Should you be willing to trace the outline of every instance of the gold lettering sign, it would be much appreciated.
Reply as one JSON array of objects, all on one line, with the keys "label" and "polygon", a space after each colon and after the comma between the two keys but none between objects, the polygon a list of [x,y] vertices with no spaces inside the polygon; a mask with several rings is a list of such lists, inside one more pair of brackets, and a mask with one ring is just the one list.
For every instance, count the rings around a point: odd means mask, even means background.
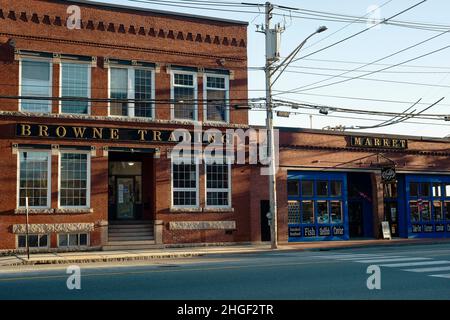
[{"label": "gold lettering sign", "polygon": [[61,138],[66,136],[67,132],[66,128],[62,126],[58,126],[56,129],[56,135]]},{"label": "gold lettering sign", "polygon": [[354,147],[372,148],[393,149],[407,149],[407,139],[391,138],[369,137],[354,136],[350,136],[349,139],[349,146]]},{"label": "gold lettering sign", "polygon": [[119,138],[119,133],[118,129],[110,129],[110,135],[111,139],[116,140],[120,139]]}]

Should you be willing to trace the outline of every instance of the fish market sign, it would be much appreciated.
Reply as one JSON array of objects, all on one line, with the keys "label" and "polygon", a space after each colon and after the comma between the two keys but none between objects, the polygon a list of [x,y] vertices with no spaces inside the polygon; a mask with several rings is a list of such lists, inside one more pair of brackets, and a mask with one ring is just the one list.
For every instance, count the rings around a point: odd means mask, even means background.
[{"label": "fish market sign", "polygon": [[372,137],[356,136],[350,136],[349,143],[350,147],[376,148],[391,149],[408,149],[407,139],[391,138]]}]

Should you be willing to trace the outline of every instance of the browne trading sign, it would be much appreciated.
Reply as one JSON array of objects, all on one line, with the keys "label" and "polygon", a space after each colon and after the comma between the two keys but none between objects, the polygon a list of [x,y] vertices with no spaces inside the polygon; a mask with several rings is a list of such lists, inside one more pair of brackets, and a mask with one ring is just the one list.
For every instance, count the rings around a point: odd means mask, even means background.
[{"label": "browne trading sign", "polygon": [[392,149],[408,149],[407,139],[391,138],[374,137],[354,136],[350,136],[349,144],[353,147],[375,148]]},{"label": "browne trading sign", "polygon": [[[33,137],[46,138],[67,139],[86,140],[109,141],[125,141],[148,142],[154,142],[177,143],[181,141],[190,141],[202,143],[206,141],[210,142],[215,139],[214,133],[211,136],[205,137],[203,132],[186,132],[186,137],[178,135],[174,131],[168,130],[143,129],[129,128],[118,128],[96,127],[77,126],[57,125],[29,124],[16,124],[16,137]],[[222,141],[226,140],[227,136],[224,133],[221,137]]]}]

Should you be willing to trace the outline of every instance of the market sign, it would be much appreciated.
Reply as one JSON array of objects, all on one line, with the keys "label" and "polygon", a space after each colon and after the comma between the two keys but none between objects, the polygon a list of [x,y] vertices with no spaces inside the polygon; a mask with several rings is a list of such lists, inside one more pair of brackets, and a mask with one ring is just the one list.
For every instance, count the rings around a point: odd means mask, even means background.
[{"label": "market sign", "polygon": [[400,149],[400,150],[408,148],[407,139],[391,138],[374,137],[354,136],[350,136],[349,143],[350,147],[376,148],[391,149]]}]

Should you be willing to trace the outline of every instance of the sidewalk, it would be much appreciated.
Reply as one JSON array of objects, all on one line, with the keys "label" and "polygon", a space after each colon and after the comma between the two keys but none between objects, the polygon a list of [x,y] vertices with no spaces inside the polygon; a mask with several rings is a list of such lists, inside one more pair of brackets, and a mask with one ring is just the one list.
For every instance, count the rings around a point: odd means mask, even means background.
[{"label": "sidewalk", "polygon": [[[31,254],[30,261],[27,260],[27,256],[22,254],[12,256],[0,257],[0,266],[40,265],[45,264],[61,264],[107,262],[114,262],[146,260],[168,258],[177,258],[226,254],[240,254],[266,252],[272,251],[268,242],[267,244],[218,246],[179,248],[149,249],[145,250],[98,251],[84,252],[50,253],[39,253]],[[425,244],[441,244],[450,243],[450,239],[396,239],[392,240],[358,240],[342,241],[304,242],[296,244],[285,244],[279,245],[278,251],[319,251],[356,248],[363,248],[378,247]]]}]

